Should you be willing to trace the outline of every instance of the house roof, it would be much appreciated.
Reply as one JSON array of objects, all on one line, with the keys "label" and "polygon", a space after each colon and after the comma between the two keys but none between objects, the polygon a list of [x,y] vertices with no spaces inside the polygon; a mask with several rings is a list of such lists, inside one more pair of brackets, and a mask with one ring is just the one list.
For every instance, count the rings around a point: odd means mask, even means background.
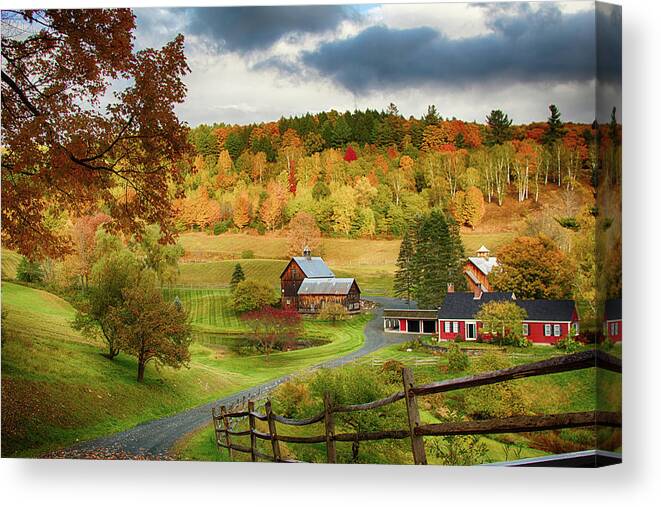
[{"label": "house roof", "polygon": [[293,257],[294,260],[308,278],[334,278],[335,274],[331,271],[321,257],[312,257],[308,258],[303,256],[298,257]]},{"label": "house roof", "polygon": [[484,245],[482,245],[477,251],[477,253],[488,253],[491,251]]},{"label": "house roof", "polygon": [[383,318],[400,318],[405,319],[409,318],[414,319],[431,319],[436,320],[437,314],[437,310],[420,310],[398,309],[384,309],[383,314]]},{"label": "house roof", "polygon": [[621,298],[614,298],[606,300],[605,305],[605,320],[622,320],[622,302]]},{"label": "house roof", "polygon": [[513,292],[490,292],[482,293],[481,299],[475,299],[473,292],[453,292],[447,294],[441,307],[438,311],[438,319],[470,319],[474,317],[483,304],[493,301],[512,301],[515,297]]},{"label": "house roof", "polygon": [[443,304],[438,313],[438,318],[442,320],[461,319],[472,319],[479,311],[483,304],[494,301],[512,301],[527,312],[527,321],[571,322],[575,309],[575,302],[570,300],[517,300],[512,292],[497,292],[483,293],[480,299],[475,299],[472,292],[456,292],[447,294]]},{"label": "house roof", "polygon": [[352,278],[336,278],[306,278],[301,284],[298,290],[298,295],[344,295],[348,294],[352,286],[356,281]]},{"label": "house roof", "polygon": [[482,257],[469,257],[468,260],[473,264],[481,271],[487,276],[491,271],[497,264],[497,257],[490,257],[486,258]]}]

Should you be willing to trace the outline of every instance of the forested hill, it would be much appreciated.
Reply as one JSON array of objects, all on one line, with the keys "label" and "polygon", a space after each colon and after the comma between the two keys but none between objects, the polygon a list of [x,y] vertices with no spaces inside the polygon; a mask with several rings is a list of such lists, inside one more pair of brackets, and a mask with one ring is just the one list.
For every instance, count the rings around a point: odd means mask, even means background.
[{"label": "forested hill", "polygon": [[[481,221],[485,201],[502,205],[508,195],[516,200],[537,202],[548,189],[565,189],[571,193],[596,181],[600,151],[618,149],[621,128],[614,120],[608,125],[563,123],[559,109],[552,105],[546,122],[515,126],[503,111],[493,111],[482,124],[442,118],[432,105],[422,118],[403,118],[392,103],[387,111],[326,112],[282,119],[277,122],[241,126],[201,125],[190,131],[190,139],[195,149],[184,184],[185,197],[176,202],[180,229],[211,229],[217,234],[229,229],[255,229],[261,233],[285,227],[297,212],[313,215],[323,234],[352,237],[400,236],[415,213],[434,207],[450,210],[461,224],[473,227]],[[619,177],[619,168],[602,164],[602,168]],[[601,157],[613,161],[619,157]]]}]

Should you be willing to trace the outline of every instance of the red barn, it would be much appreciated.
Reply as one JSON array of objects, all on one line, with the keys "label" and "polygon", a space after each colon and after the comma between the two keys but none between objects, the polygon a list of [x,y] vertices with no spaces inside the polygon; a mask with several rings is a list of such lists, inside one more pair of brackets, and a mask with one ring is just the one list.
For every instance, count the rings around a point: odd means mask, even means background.
[{"label": "red barn", "polygon": [[574,300],[518,300],[513,292],[487,292],[474,294],[470,292],[449,292],[438,312],[438,320],[439,340],[452,340],[458,336],[462,339],[470,341],[477,339],[482,323],[476,319],[476,315],[484,304],[494,301],[512,301],[526,311],[527,316],[523,323],[525,337],[535,343],[542,343],[553,344],[561,339],[578,332],[579,326],[579,317]]},{"label": "red barn", "polygon": [[479,292],[490,292],[492,289],[488,279],[489,274],[497,264],[497,258],[490,255],[490,251],[483,244],[477,251],[475,256],[468,258],[464,266],[464,272],[469,290],[475,293]]},{"label": "red barn", "polygon": [[622,342],[622,302],[621,298],[616,298],[614,299],[610,299],[605,302],[604,323],[604,336],[614,342]]}]

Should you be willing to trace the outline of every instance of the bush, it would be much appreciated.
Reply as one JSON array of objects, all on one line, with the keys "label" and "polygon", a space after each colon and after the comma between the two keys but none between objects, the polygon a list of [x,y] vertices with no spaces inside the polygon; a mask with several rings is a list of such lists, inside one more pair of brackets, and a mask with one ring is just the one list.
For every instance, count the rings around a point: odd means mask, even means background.
[{"label": "bush", "polygon": [[26,257],[22,257],[17,267],[16,280],[29,283],[39,283],[43,281],[44,275],[41,266],[38,262],[28,260]]},{"label": "bush", "polygon": [[456,343],[461,343],[465,341],[465,340],[462,336],[458,334],[453,338],[453,342]]},{"label": "bush", "polygon": [[345,320],[348,316],[348,312],[344,306],[338,303],[331,302],[323,305],[320,311],[318,316],[319,320],[332,322],[333,325],[335,325],[337,321]]},{"label": "bush", "polygon": [[244,250],[246,251],[242,251],[241,256],[242,259],[254,259],[254,252],[251,250]]},{"label": "bush", "polygon": [[572,353],[577,351],[582,348],[581,343],[570,336],[561,339],[557,341],[555,345],[559,350],[563,350],[567,353]]},{"label": "bush", "polygon": [[309,388],[307,383],[304,379],[296,378],[288,381],[280,385],[273,393],[274,411],[286,417],[293,418],[302,418],[306,413],[306,409],[311,405],[311,397]]},{"label": "bush", "polygon": [[263,283],[252,280],[245,280],[237,284],[233,296],[233,309],[239,313],[242,313],[259,309],[265,306],[276,303],[276,298],[271,287]]},{"label": "bush", "polygon": [[[467,390],[464,401],[466,413],[478,419],[508,417],[518,415],[523,415],[527,412],[529,401],[525,396],[525,392],[522,385],[515,381],[508,381],[499,383],[472,388]],[[472,373],[487,372],[507,368],[512,366],[509,360],[503,353],[491,351],[475,358],[471,369]]]},{"label": "bush", "polygon": [[391,359],[384,362],[380,370],[384,375],[386,382],[393,384],[400,384],[402,381],[402,371],[405,367],[405,365],[399,361]]},{"label": "bush", "polygon": [[228,231],[231,224],[231,222],[229,221],[222,221],[220,222],[216,222],[213,227],[213,234],[215,235],[219,235],[224,233]]},{"label": "bush", "polygon": [[469,361],[468,357],[461,349],[457,344],[454,343],[449,345],[447,354],[448,360],[448,371],[452,373],[456,373],[465,371],[469,365]]},{"label": "bush", "polygon": [[611,350],[614,346],[614,342],[609,338],[607,337],[602,341],[601,346],[604,350]]}]

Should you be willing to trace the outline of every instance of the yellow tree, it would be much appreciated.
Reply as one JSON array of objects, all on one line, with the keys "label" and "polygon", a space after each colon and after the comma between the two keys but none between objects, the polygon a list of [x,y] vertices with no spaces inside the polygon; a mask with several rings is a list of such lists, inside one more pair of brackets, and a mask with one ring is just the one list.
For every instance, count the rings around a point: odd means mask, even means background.
[{"label": "yellow tree", "polygon": [[233,220],[236,226],[241,229],[250,223],[252,211],[252,204],[248,194],[245,190],[240,192],[235,199],[233,206]]}]

